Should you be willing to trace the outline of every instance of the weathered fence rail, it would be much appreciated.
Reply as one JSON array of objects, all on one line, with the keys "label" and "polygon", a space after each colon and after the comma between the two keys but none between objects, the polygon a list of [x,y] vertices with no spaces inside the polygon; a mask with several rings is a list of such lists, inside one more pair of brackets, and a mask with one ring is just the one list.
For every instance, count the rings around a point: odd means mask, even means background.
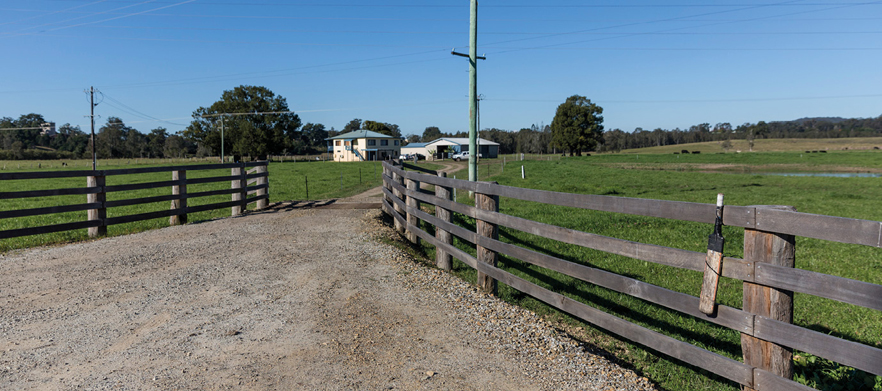
[{"label": "weathered fence rail", "polygon": [[[0,219],[26,217],[78,211],[87,211],[86,220],[82,221],[5,230],[0,231],[0,239],[42,234],[87,228],[91,237],[105,235],[107,226],[157,218],[170,217],[170,225],[185,224],[189,213],[225,208],[231,208],[231,214],[235,216],[245,210],[249,204],[256,203],[259,210],[268,205],[268,162],[260,162],[154,167],[129,169],[85,171],[24,172],[0,174],[0,185],[4,181],[85,177],[87,187],[39,190],[0,192],[0,200],[31,198],[67,195],[87,195],[86,203],[80,204],[0,211]],[[107,218],[107,208],[138,205],[165,201],[171,201],[171,209]],[[170,172],[172,180],[121,185],[106,185],[106,177],[154,173]],[[171,188],[171,195],[155,196],[108,201],[106,194],[157,188]],[[232,195],[232,201],[195,206],[188,206],[188,199],[217,195]],[[212,183],[229,181],[232,188],[198,192],[187,192],[187,185]],[[187,179],[187,171],[230,169],[231,175]]]},{"label": "weathered fence rail", "polygon": [[[498,213],[499,196],[561,206],[713,224],[716,205],[710,204],[562,193],[503,186],[494,183],[457,180],[428,172],[405,171],[402,167],[383,163],[384,193],[383,210],[394,218],[396,229],[414,242],[424,240],[436,247],[438,267],[450,270],[451,255],[478,271],[478,286],[489,292],[493,292],[497,280],[563,311],[632,341],[755,390],[808,390],[812,389],[792,381],[791,348],[882,376],[882,349],[858,343],[800,327],[792,324],[793,292],[800,292],[882,311],[882,286],[794,268],[795,235],[838,242],[882,247],[882,222],[808,214],[770,206],[725,206],[723,224],[745,228],[744,259],[725,257],[721,275],[744,281],[743,306],[739,309],[718,304],[712,316],[699,312],[699,297],[673,291],[632,278],[568,261],[498,240],[497,233],[500,226],[567,243],[658,264],[698,271],[705,271],[705,253],[622,240]],[[737,361],[640,326],[539,286],[496,267],[496,254],[502,254],[665,307],[740,332],[744,362]],[[460,204],[451,198],[453,187],[475,193],[475,206]],[[451,212],[474,218],[477,224],[475,232],[452,223]],[[476,246],[477,258],[452,245],[451,234]],[[422,211],[420,203],[435,205],[435,216]],[[435,185],[435,194],[420,190],[419,183]],[[420,228],[420,221],[435,227],[435,236]]]}]

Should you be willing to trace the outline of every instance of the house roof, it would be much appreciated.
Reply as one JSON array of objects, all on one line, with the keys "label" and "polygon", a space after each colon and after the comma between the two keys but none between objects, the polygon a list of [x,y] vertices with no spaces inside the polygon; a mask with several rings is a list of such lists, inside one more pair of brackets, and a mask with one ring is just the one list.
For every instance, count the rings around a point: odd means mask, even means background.
[{"label": "house roof", "polygon": [[[439,138],[428,143],[426,145],[436,143],[440,141],[446,141],[451,144],[462,145],[469,145],[469,138]],[[478,144],[481,145],[500,145],[500,144],[492,141],[481,138],[478,138]]]},{"label": "house roof", "polygon": [[401,148],[419,148],[427,146],[430,143],[410,143],[406,145]]},{"label": "house roof", "polygon": [[394,139],[397,137],[387,135],[380,133],[367,130],[358,130],[354,131],[328,138],[324,140],[341,139],[346,139],[369,138],[385,138]]}]

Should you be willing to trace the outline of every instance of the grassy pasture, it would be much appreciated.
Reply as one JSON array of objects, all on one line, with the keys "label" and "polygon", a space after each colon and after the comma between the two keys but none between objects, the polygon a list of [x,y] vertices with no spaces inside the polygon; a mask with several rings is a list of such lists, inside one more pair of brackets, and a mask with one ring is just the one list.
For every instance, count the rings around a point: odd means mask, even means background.
[{"label": "grassy pasture", "polygon": [[[306,181],[309,187],[309,199],[314,200],[347,197],[380,185],[382,169],[379,162],[340,163],[330,162],[286,162],[269,164],[269,187],[270,202],[306,199]],[[68,242],[88,239],[86,229],[0,240],[0,252],[13,249]],[[81,211],[20,218],[0,219],[0,230],[14,229],[81,221],[86,220],[86,211]],[[71,170],[91,170],[91,161],[65,161],[68,166],[62,166],[60,161],[0,161],[1,172],[17,172]],[[3,181],[4,191],[40,190],[85,187],[86,177],[72,178]],[[0,207],[0,211],[78,204],[86,203],[86,195],[61,196],[4,200]],[[99,169],[117,169],[191,164],[196,162],[189,159],[134,159],[99,161]],[[159,218],[144,221],[108,226],[108,235],[120,235],[168,226],[168,218]],[[170,172],[113,176],[108,176],[106,182],[107,186],[172,180]],[[169,201],[132,206],[108,208],[107,215],[113,217],[164,210],[170,207]],[[159,188],[106,194],[108,201],[172,194],[170,187]],[[190,222],[230,216],[230,209],[223,209],[194,213],[188,216]],[[188,193],[225,189],[230,187],[229,181],[205,184],[188,185]],[[190,198],[187,205],[194,206],[230,201],[230,195]],[[230,169],[187,171],[188,179],[230,175]],[[431,169],[438,168],[434,164],[420,163]],[[215,161],[201,161],[201,163],[215,163]]]},{"label": "grassy pasture", "polygon": [[[875,147],[882,148],[882,137],[854,137],[850,138],[814,139],[757,139],[754,144],[753,152],[800,152],[816,150],[838,151],[871,150]],[[715,153],[724,151],[720,142],[712,141],[710,142],[694,143],[622,150],[622,154],[671,154],[685,149],[691,151],[699,151],[703,153]],[[732,146],[728,152],[733,154],[737,151],[744,153],[749,153],[750,149],[746,140],[731,140]]]},{"label": "grassy pasture", "polygon": [[[622,159],[636,160],[635,156],[603,155],[552,161],[507,162],[504,172],[488,178],[505,185],[563,192],[710,203],[715,202],[717,193],[724,193],[728,205],[792,205],[802,212],[882,221],[882,178],[785,177],[735,173],[717,173],[677,170],[670,155],[640,155],[640,163],[619,164]],[[741,355],[739,333],[648,303],[506,257],[500,257],[500,267],[533,282],[651,329],[740,361]],[[551,224],[623,239],[704,252],[712,229],[710,225],[553,206],[505,198],[500,201],[500,212]],[[626,360],[668,390],[739,389],[735,385],[718,377],[670,360],[564,315],[523,294],[501,285],[500,297],[562,322],[573,330],[579,326],[586,339]],[[574,246],[500,227],[500,240],[569,260],[634,278],[673,290],[698,296],[701,284],[701,273],[654,264]],[[794,322],[801,326],[847,339],[882,348],[882,313],[797,292],[795,296]],[[802,238],[796,238],[796,267],[882,285],[882,249]],[[797,379],[821,389],[882,390],[882,377],[872,376],[797,352]],[[878,166],[880,154],[865,152],[859,153],[816,154],[811,157],[822,167],[827,165],[871,170]],[[722,278],[717,302],[741,309],[742,281]],[[743,228],[724,227],[725,256],[743,257]],[[799,153],[753,154],[752,160],[734,160],[749,166],[799,159]],[[732,154],[722,155],[690,155],[706,165],[719,160],[746,158]],[[474,270],[456,261],[455,272],[473,282]],[[464,216],[455,215],[460,224],[473,228],[474,221]],[[434,260],[434,248],[425,244],[421,251]],[[459,202],[471,203],[466,192],[459,192]],[[520,177],[521,164],[526,169],[526,180]],[[464,249],[475,250],[466,243],[457,243]]]}]

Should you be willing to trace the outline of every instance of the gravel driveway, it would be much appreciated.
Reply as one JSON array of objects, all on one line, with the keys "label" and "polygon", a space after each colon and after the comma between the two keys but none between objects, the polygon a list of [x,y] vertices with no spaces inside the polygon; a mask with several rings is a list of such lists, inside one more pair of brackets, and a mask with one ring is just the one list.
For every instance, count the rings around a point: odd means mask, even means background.
[{"label": "gravel driveway", "polygon": [[379,211],[276,208],[270,211],[63,246],[40,248],[0,255],[0,389],[29,390],[106,389],[207,389],[304,390],[452,389],[529,390],[594,389],[638,390],[653,389],[649,381],[594,355],[528,311],[502,303],[454,277],[411,260],[395,247],[378,242],[377,237],[394,234],[382,223]]}]

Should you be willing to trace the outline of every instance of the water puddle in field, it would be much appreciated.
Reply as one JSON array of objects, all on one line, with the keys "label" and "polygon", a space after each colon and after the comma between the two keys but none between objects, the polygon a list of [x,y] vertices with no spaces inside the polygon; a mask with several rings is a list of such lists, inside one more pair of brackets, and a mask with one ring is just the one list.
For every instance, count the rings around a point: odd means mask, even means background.
[{"label": "water puddle in field", "polygon": [[804,177],[837,177],[841,178],[852,177],[860,177],[864,178],[871,177],[882,177],[882,174],[876,173],[756,173],[759,175],[781,176]]}]

